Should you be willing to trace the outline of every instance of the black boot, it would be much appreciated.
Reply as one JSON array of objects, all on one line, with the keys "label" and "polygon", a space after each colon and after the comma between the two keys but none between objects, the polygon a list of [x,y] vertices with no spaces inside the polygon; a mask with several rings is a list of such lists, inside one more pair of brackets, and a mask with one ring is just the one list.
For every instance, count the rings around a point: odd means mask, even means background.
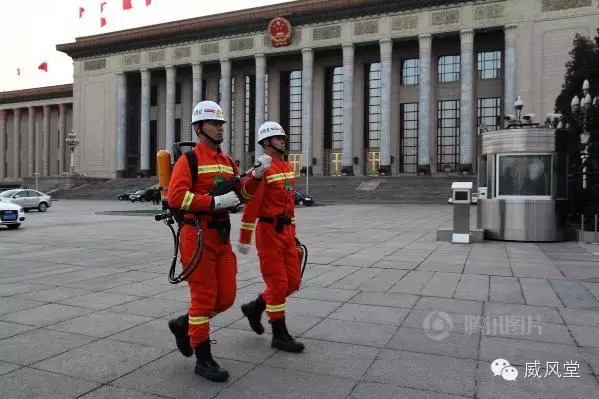
[{"label": "black boot", "polygon": [[301,353],[304,349],[304,344],[296,341],[294,339],[289,333],[286,326],[285,318],[281,318],[270,322],[272,326],[273,334],[272,340],[271,347],[285,351],[295,353]]},{"label": "black boot", "polygon": [[225,382],[229,377],[229,372],[220,367],[212,357],[211,350],[211,343],[209,339],[197,345],[195,349],[196,359],[195,373],[211,381],[218,382]]},{"label": "black boot", "polygon": [[186,314],[175,319],[171,319],[168,323],[169,328],[171,332],[175,335],[177,347],[182,354],[187,357],[191,357],[194,352],[192,346],[191,348],[190,339],[188,335],[189,324],[188,323],[188,315]]},{"label": "black boot", "polygon": [[260,335],[264,333],[264,327],[261,322],[261,317],[266,307],[266,304],[261,293],[257,298],[257,299],[241,306],[242,313],[247,317],[251,327],[253,331]]}]

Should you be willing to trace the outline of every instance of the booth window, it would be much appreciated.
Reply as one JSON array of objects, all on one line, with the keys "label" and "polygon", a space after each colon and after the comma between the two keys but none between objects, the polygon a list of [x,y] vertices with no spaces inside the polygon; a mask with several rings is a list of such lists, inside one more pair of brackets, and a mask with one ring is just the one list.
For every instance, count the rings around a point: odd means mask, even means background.
[{"label": "booth window", "polygon": [[497,196],[551,196],[552,154],[502,154],[497,156],[498,161],[497,168],[498,173],[497,190]]}]

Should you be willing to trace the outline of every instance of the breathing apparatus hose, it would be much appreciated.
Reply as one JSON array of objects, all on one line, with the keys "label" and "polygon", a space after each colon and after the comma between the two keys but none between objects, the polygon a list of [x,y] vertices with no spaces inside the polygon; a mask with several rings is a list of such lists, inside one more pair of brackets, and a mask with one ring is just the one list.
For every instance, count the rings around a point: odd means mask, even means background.
[{"label": "breathing apparatus hose", "polygon": [[296,247],[300,248],[303,255],[301,260],[300,258],[301,266],[301,277],[303,277],[306,266],[307,265],[308,253],[307,247],[299,241],[296,236],[295,241],[296,239]]},{"label": "breathing apparatus hose", "polygon": [[177,276],[175,276],[175,272],[177,265],[177,260],[181,229],[182,231],[183,224],[179,224],[177,231],[176,233],[173,227],[175,221],[172,214],[169,211],[155,216],[155,220],[158,221],[163,220],[164,222],[170,229],[173,237],[174,251],[168,277],[169,282],[172,284],[178,284],[188,279],[198,266],[202,257],[204,244],[203,236],[203,232],[199,224],[199,220],[197,216],[194,217],[194,222],[196,229],[196,233],[198,237],[197,244],[191,259],[187,265],[183,265],[183,271]]}]

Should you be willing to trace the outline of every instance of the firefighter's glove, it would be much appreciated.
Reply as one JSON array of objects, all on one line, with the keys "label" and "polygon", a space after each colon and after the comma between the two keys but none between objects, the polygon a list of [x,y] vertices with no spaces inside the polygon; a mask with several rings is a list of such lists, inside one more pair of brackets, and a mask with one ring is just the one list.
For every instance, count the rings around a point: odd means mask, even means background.
[{"label": "firefighter's glove", "polygon": [[239,245],[238,243],[238,250],[241,254],[246,255],[248,254],[251,247],[251,245],[249,244],[240,243]]},{"label": "firefighter's glove", "polygon": [[255,178],[260,179],[262,176],[264,172],[270,165],[272,161],[272,159],[268,154],[267,156],[266,154],[261,156],[256,159],[255,166],[252,172],[252,174]]},{"label": "firefighter's glove", "polygon": [[240,204],[240,201],[235,192],[232,191],[225,194],[216,196],[214,198],[214,208],[215,210],[234,207]]}]

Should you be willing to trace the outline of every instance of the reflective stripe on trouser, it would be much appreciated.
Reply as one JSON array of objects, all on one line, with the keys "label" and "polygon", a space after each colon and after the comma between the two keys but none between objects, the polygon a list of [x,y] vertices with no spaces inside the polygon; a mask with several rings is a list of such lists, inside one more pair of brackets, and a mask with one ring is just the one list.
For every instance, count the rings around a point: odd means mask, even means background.
[{"label": "reflective stripe on trouser", "polygon": [[[217,314],[226,310],[234,303],[236,292],[236,278],[237,268],[236,257],[229,243],[220,245],[218,230],[206,228],[205,223],[202,223],[204,242],[203,254],[200,263],[187,281],[190,292],[189,323],[189,334],[192,348],[194,348],[200,343],[208,339],[210,330],[209,319]],[[180,240],[180,260],[184,264],[189,262],[195,250],[197,241],[196,228],[186,224],[182,230]]]},{"label": "reflective stripe on trouser", "polygon": [[256,243],[260,264],[261,273],[266,284],[266,288],[263,294],[266,304],[266,311],[270,320],[276,320],[285,316],[286,297],[299,288],[301,278],[299,260],[295,240],[295,229],[290,225],[286,226],[281,233],[275,232],[272,224],[266,223],[258,223],[256,229]]}]

